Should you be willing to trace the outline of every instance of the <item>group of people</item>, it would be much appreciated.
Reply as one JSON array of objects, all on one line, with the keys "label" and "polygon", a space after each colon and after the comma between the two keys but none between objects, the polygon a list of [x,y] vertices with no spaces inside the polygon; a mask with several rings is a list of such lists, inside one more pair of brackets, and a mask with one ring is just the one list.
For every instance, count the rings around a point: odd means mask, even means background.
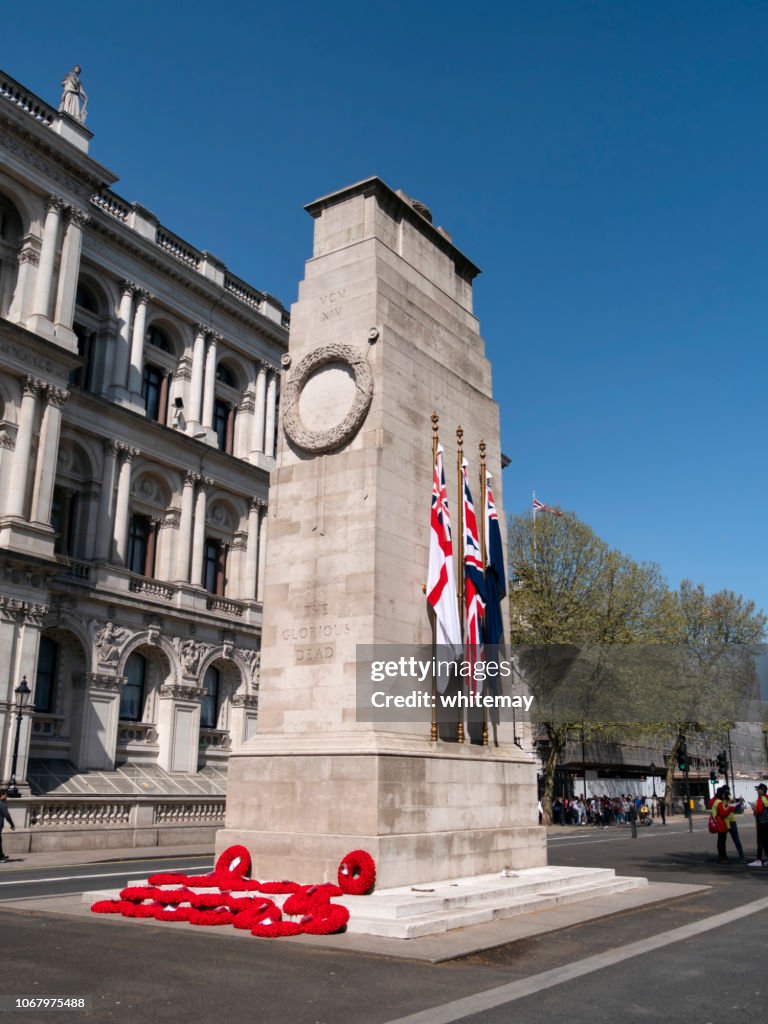
[{"label": "group of people", "polygon": [[[737,815],[744,813],[745,801],[741,797],[732,804],[730,788],[725,785],[718,788],[710,803],[710,828],[717,836],[717,850],[719,863],[724,864],[729,863],[726,848],[727,837],[731,835],[740,863],[747,863],[738,830]],[[748,864],[749,868],[768,866],[768,786],[762,782],[756,787],[757,799],[751,806],[756,825],[756,835],[757,851],[755,859]]]},{"label": "group of people", "polygon": [[611,824],[630,824],[634,810],[635,820],[652,822],[654,818],[660,818],[665,825],[666,812],[663,798],[655,796],[651,797],[641,796],[634,798],[629,795],[622,795],[614,798],[606,796],[586,798],[578,797],[573,799],[557,796],[552,805],[553,823],[561,825],[589,825],[607,827]]}]

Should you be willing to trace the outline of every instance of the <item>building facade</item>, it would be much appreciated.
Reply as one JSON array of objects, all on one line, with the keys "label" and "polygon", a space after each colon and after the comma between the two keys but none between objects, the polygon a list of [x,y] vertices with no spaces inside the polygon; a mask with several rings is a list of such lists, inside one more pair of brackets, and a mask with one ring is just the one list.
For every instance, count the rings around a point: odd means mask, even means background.
[{"label": "building facade", "polygon": [[[88,155],[91,136],[73,107],[58,112],[6,75],[0,75],[0,774],[8,781],[18,732],[17,780],[23,793],[36,772],[60,765],[63,774],[109,772],[124,764],[150,766],[177,779],[225,764],[228,754],[253,734],[257,714],[265,515],[275,450],[281,358],[287,347],[288,313],[279,302],[234,276],[217,258],[188,244],[161,225],[152,213],[112,191],[117,177]],[[15,689],[24,677],[33,693],[18,730]]]}]

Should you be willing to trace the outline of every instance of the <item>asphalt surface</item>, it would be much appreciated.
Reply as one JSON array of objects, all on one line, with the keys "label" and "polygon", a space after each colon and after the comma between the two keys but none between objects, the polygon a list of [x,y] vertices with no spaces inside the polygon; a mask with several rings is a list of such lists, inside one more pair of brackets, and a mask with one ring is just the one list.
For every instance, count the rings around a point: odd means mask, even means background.
[{"label": "asphalt surface", "polygon": [[[765,1019],[768,981],[763,981],[768,895],[768,870],[717,864],[714,841],[701,817],[690,835],[683,819],[640,831],[634,841],[625,829],[551,829],[549,846],[551,863],[615,868],[620,874],[643,874],[652,881],[682,881],[711,886],[706,892],[514,943],[459,960],[434,965],[228,934],[221,928],[213,938],[206,929],[106,917],[78,918],[27,912],[0,905],[0,938],[5,968],[4,993],[14,995],[77,995],[91,997],[91,1010],[0,1012],[0,1021],[73,1020],[108,1022],[219,1022],[224,1016],[230,1024],[449,1024],[454,1020],[500,1024],[596,1024],[600,1021],[700,1023],[728,1018]],[[753,831],[746,820],[741,830],[746,853],[753,855]],[[135,860],[128,866],[129,877],[142,875]],[[112,870],[112,865],[89,865],[89,869]]]},{"label": "asphalt surface", "polygon": [[125,887],[130,880],[141,878],[156,871],[183,871],[191,873],[205,873],[213,868],[213,861],[210,855],[193,857],[148,858],[75,865],[36,867],[25,867],[23,859],[12,859],[0,866],[0,904],[24,898],[43,896],[49,897],[84,892],[100,888],[116,889]]}]

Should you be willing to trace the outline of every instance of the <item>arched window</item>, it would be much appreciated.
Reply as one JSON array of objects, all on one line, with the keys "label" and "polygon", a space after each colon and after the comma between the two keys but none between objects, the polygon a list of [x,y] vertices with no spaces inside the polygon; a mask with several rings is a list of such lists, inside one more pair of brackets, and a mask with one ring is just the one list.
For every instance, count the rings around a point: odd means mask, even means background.
[{"label": "arched window", "polygon": [[18,260],[24,231],[21,219],[14,205],[4,196],[0,194],[0,316],[7,316],[13,299],[18,273]]},{"label": "arched window", "polygon": [[203,681],[204,694],[201,705],[201,711],[200,724],[201,728],[216,729],[218,724],[220,677],[219,671],[212,666],[206,671]]},{"label": "arched window", "polygon": [[51,713],[53,709],[56,678],[59,664],[59,645],[49,637],[43,635],[40,640],[34,696],[34,704],[36,712]]},{"label": "arched window", "polygon": [[78,354],[83,361],[82,365],[71,371],[69,377],[69,384],[86,390],[95,390],[96,357],[103,342],[99,340],[104,327],[101,305],[94,290],[83,282],[79,280],[76,291],[73,330],[77,338]]},{"label": "arched window", "polygon": [[147,340],[148,344],[166,353],[173,353],[173,347],[166,333],[153,324],[149,329],[147,335]]},{"label": "arched window", "polygon": [[121,688],[120,699],[119,718],[128,721],[141,721],[143,710],[146,673],[146,659],[138,653],[132,653],[126,661],[125,670],[126,681]]},{"label": "arched window", "polygon": [[167,423],[169,394],[176,363],[175,347],[167,332],[155,324],[150,324],[146,337],[145,355],[146,359],[142,375],[142,394],[147,418],[163,424]]}]

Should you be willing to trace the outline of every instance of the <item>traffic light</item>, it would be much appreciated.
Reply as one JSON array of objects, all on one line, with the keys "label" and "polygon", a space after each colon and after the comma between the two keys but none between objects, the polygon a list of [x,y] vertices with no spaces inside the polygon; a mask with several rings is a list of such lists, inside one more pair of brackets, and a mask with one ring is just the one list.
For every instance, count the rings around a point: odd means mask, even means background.
[{"label": "traffic light", "polygon": [[719,773],[724,776],[727,776],[728,770],[728,763],[727,756],[725,751],[720,751],[717,756],[717,768]]},{"label": "traffic light", "polygon": [[686,740],[685,736],[680,736],[678,743],[677,761],[679,770],[684,772],[688,771],[689,763]]},{"label": "traffic light", "polygon": [[718,782],[718,773],[714,768],[710,770],[709,779],[710,783],[715,784]]}]

